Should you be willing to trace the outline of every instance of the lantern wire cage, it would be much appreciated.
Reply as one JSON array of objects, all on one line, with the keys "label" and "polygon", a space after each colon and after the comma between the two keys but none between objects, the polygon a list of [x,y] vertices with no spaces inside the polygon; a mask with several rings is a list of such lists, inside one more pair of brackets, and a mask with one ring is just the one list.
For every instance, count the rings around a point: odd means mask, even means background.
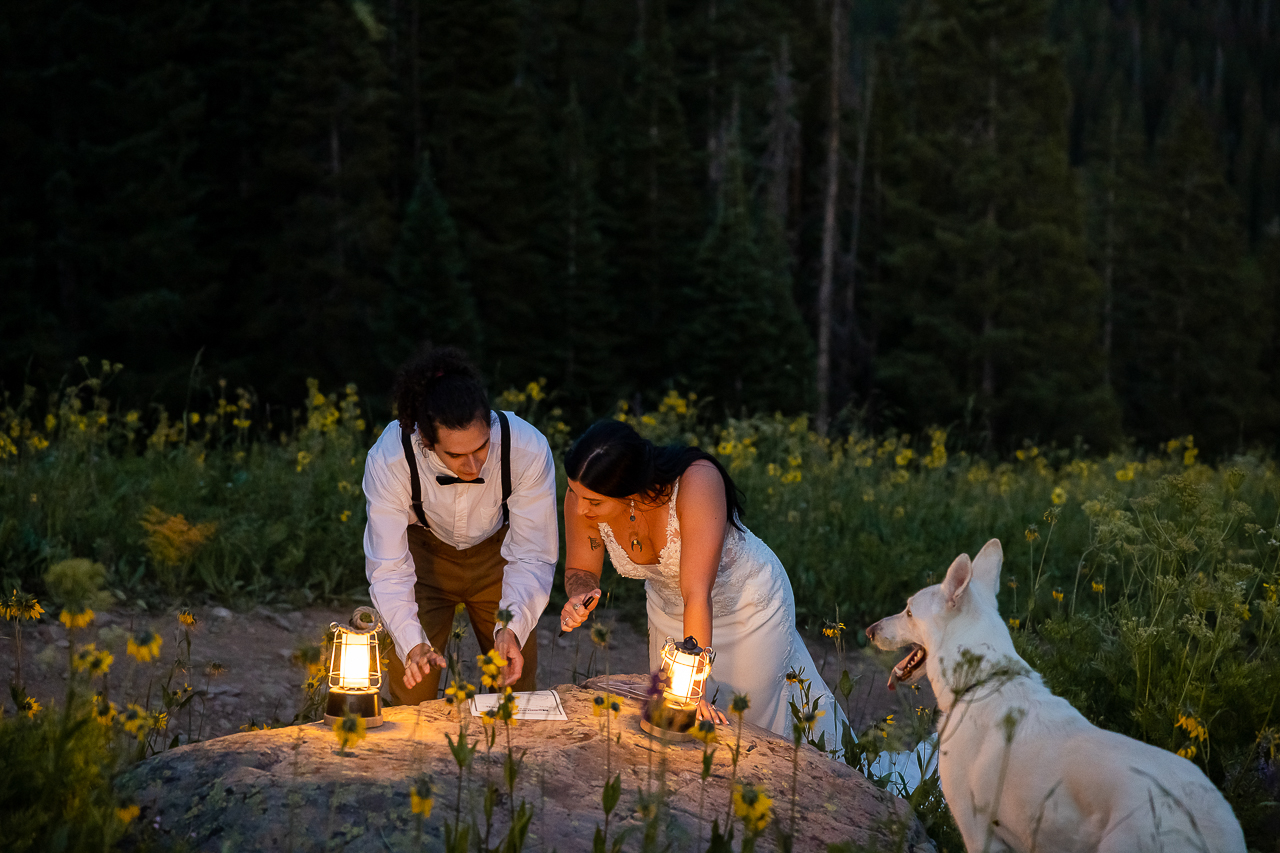
[{"label": "lantern wire cage", "polygon": [[371,607],[363,606],[356,609],[348,625],[331,623],[331,629],[334,633],[329,672],[329,691],[325,707],[325,722],[333,723],[351,714],[364,718],[366,727],[376,727],[383,724],[379,691],[382,681],[380,653],[377,634],[383,627],[380,615]]},{"label": "lantern wire cage", "polygon": [[664,684],[662,691],[648,702],[639,722],[642,730],[671,743],[692,740],[690,731],[696,723],[697,708],[704,695],[715,652],[711,647],[699,647],[695,638],[691,636],[679,643],[668,637],[662,648],[660,666]]}]

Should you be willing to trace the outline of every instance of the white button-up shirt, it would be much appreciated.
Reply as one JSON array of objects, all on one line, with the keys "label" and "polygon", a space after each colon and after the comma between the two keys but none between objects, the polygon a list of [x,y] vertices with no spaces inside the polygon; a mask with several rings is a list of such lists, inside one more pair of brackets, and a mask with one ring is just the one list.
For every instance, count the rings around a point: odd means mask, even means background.
[{"label": "white button-up shirt", "polygon": [[[510,460],[512,491],[508,501],[510,524],[500,552],[506,563],[499,606],[513,612],[511,628],[523,646],[548,602],[559,545],[554,461],[546,438],[529,423],[508,412],[511,435]],[[412,507],[410,479],[397,420],[387,426],[367,455],[363,484],[368,514],[364,543],[369,591],[402,660],[412,648],[429,640],[420,622],[414,593],[415,567],[408,549],[407,526],[419,523]],[[440,486],[436,475],[454,476],[435,453],[427,449],[416,431],[412,439],[421,484],[423,509],[432,533],[443,542],[460,550],[473,546],[495,534],[503,525],[501,491],[501,428],[496,416],[491,416],[491,443],[481,474],[484,484]]]}]

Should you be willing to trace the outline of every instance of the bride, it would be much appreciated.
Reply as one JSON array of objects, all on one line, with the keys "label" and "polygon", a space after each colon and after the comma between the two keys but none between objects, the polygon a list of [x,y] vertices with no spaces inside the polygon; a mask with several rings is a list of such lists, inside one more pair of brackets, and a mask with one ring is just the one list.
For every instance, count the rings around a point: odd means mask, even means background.
[{"label": "bride", "polygon": [[[650,669],[657,669],[664,639],[690,637],[717,650],[710,680],[719,686],[719,703],[726,708],[734,693],[748,695],[750,706],[743,719],[788,738],[791,734],[789,701],[803,705],[799,685],[787,682],[788,671],[811,680],[810,699],[822,713],[811,736],[816,740],[825,732],[827,749],[838,749],[844,715],[820,675],[796,628],[794,594],[777,555],[741,524],[739,493],[727,471],[713,456],[695,447],[653,445],[621,421],[602,421],[587,429],[564,458],[569,487],[565,499],[566,547],[565,587],[569,599],[562,612],[562,627],[569,631],[583,623],[599,601],[604,549],[620,575],[646,580]],[[725,722],[724,714],[705,700],[698,709],[698,718]]]}]

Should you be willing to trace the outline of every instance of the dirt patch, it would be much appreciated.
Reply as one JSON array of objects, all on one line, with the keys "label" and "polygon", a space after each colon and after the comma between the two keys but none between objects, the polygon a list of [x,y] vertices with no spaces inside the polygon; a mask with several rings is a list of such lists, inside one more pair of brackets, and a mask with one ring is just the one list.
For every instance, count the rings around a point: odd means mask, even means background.
[{"label": "dirt patch", "polygon": [[[346,622],[353,609],[332,607],[282,611],[261,607],[249,612],[234,612],[218,607],[194,608],[198,623],[191,636],[190,666],[176,669],[175,661],[186,648],[176,611],[164,613],[122,610],[99,611],[92,626],[74,631],[77,645],[93,641],[116,657],[106,684],[109,696],[117,705],[151,698],[156,706],[163,689],[176,690],[189,685],[196,696],[170,724],[169,732],[183,742],[233,733],[248,725],[292,720],[304,703],[305,669],[293,661],[299,648],[320,643],[330,622]],[[935,703],[926,683],[918,692],[903,688],[892,694],[886,688],[888,658],[859,649],[846,650],[843,664],[829,639],[806,640],[826,682],[834,689],[844,668],[856,682],[847,709],[856,731],[890,713],[906,715]],[[66,694],[70,640],[67,630],[48,614],[40,623],[23,628],[23,677],[29,695],[47,707],[62,704]],[[581,682],[604,672],[606,661],[583,628],[558,638],[557,611],[550,608],[539,623],[539,686]],[[608,659],[610,672],[639,673],[647,671],[647,639],[611,611],[598,611],[596,616],[614,624]],[[149,627],[163,638],[158,660],[141,664],[126,654],[126,636]],[[8,682],[15,678],[16,656],[11,623],[0,638],[0,675]],[[473,662],[479,648],[469,634],[462,651],[473,681],[478,683]],[[7,712],[14,708],[7,694],[3,699]]]}]

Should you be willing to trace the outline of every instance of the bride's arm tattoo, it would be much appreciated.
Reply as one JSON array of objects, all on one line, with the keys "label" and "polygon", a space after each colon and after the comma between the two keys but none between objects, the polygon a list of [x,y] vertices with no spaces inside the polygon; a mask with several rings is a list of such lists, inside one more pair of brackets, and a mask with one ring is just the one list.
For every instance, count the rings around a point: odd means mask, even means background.
[{"label": "bride's arm tattoo", "polygon": [[602,544],[600,540],[594,537],[588,537],[590,546],[592,551],[597,550],[601,547]]},{"label": "bride's arm tattoo", "polygon": [[599,578],[590,572],[580,569],[566,568],[565,577],[565,588],[567,596],[571,598],[593,592],[599,585]]}]

